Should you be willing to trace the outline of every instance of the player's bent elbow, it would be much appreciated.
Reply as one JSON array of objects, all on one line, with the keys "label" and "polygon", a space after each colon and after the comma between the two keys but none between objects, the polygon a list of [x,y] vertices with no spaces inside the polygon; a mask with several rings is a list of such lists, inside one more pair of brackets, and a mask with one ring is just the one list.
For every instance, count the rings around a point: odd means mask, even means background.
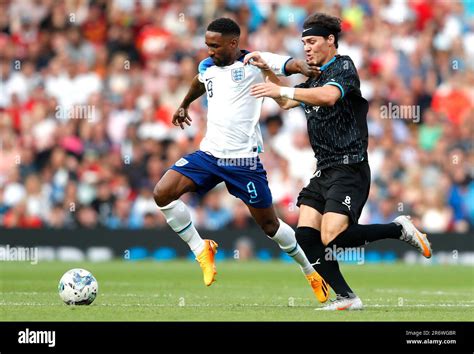
[{"label": "player's bent elbow", "polygon": [[284,103],[280,102],[277,101],[277,102],[281,108],[285,110],[289,110],[298,106],[300,103],[296,101],[292,100],[286,100]]},{"label": "player's bent elbow", "polygon": [[277,100],[276,101],[280,107],[281,109],[285,110],[289,110],[290,108],[288,104],[288,102],[285,102],[283,103]]}]

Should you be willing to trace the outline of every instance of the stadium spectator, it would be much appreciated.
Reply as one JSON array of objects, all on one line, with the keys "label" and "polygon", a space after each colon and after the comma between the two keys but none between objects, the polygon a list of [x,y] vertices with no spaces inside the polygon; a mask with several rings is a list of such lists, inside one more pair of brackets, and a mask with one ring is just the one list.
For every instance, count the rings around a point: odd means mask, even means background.
[{"label": "stadium spectator", "polygon": [[[367,223],[384,222],[401,213],[410,213],[429,232],[466,232],[474,228],[474,8],[470,2],[376,0],[329,2],[228,1],[181,3],[157,1],[96,1],[92,2],[10,1],[0,5],[0,37],[0,227],[70,227],[151,228],[165,225],[150,200],[151,188],[171,165],[182,156],[198,148],[205,125],[205,97],[190,107],[192,126],[183,131],[171,126],[171,117],[197,70],[198,63],[208,55],[203,39],[206,24],[216,17],[229,16],[239,21],[243,30],[241,41],[248,50],[263,50],[303,57],[299,36],[302,20],[315,11],[328,12],[343,19],[343,34],[340,39],[339,53],[351,55],[358,68],[363,95],[369,102],[369,159],[374,183],[360,222]],[[294,226],[299,211],[294,205],[297,193],[315,171],[315,162],[308,144],[304,114],[298,109],[283,112],[268,99],[263,105],[262,122],[266,151],[261,155],[280,218]],[[252,225],[245,209],[217,189],[200,204],[196,195],[187,199],[198,226],[216,230],[229,225],[242,229]],[[293,85],[304,80],[299,76],[286,78]],[[409,115],[395,113],[407,108]]]}]

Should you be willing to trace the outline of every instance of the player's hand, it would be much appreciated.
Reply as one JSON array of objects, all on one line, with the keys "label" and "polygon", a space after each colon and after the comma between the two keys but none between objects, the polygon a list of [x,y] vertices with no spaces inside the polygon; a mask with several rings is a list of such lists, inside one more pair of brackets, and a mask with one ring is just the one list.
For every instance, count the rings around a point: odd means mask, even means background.
[{"label": "player's hand", "polygon": [[300,69],[300,73],[308,77],[318,77],[321,73],[320,67],[319,67],[314,64],[308,64],[306,61],[300,60],[298,62],[298,68]]},{"label": "player's hand", "polygon": [[176,111],[173,116],[172,123],[176,126],[180,126],[182,130],[183,129],[185,128],[184,123],[186,123],[189,127],[191,124],[192,119],[189,117],[188,112],[188,108],[186,107],[179,107],[177,111]]},{"label": "player's hand", "polygon": [[250,94],[255,97],[258,98],[264,97],[279,98],[280,96],[280,86],[277,85],[270,81],[268,77],[267,77],[265,83],[261,83],[257,84],[251,86]]},{"label": "player's hand", "polygon": [[261,69],[262,70],[270,70],[270,68],[267,63],[263,60],[259,51],[255,51],[247,54],[244,58],[243,64],[245,65],[249,63]]}]

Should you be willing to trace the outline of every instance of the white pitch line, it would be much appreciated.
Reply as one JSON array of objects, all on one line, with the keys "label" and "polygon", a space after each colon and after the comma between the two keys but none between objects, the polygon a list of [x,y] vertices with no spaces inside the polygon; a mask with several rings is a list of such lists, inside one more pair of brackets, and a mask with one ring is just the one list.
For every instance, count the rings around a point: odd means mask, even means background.
[{"label": "white pitch line", "polygon": [[[384,293],[400,293],[414,294],[421,295],[432,295],[436,296],[441,295],[461,295],[465,296],[466,292],[454,291],[425,291],[423,290],[421,291],[406,289],[385,288],[387,289],[376,289],[375,292]],[[470,294],[474,294],[474,290],[470,293]],[[469,293],[470,292],[467,292],[468,295]]]},{"label": "white pitch line", "polygon": [[[123,294],[115,293],[102,293],[99,295],[110,297],[108,296],[119,297],[148,297],[152,298],[157,297],[173,297],[173,295],[171,294],[139,294],[127,293]],[[50,295],[56,292],[20,292],[14,291],[16,292],[0,292],[0,296],[3,295]]]},{"label": "white pitch line", "polygon": [[[157,298],[176,299],[178,300],[183,297],[188,299],[192,298],[187,295],[169,294],[146,294],[124,293],[100,293],[101,297],[109,298],[113,297],[136,298]],[[0,292],[0,298],[6,295],[26,295],[31,296],[46,295],[50,296],[56,293],[54,292],[26,292],[12,291],[10,292]],[[370,305],[374,302],[378,303],[381,302],[388,302],[387,306],[391,306],[392,302],[393,306],[398,307],[394,299],[379,297],[377,298],[363,298],[363,301],[366,306]],[[304,297],[298,297],[290,296],[288,297],[276,296],[272,299],[286,303],[290,299],[302,303],[308,302],[308,298]],[[406,303],[414,302],[414,304],[408,304],[411,305],[415,305],[417,303],[425,303],[436,305],[432,303],[433,299],[403,298],[404,306],[409,305]],[[463,300],[450,303],[454,305],[459,304],[469,304],[474,303],[474,300]],[[242,301],[249,300],[251,301],[256,299],[253,297],[245,296],[237,298]],[[201,296],[200,299],[209,299],[209,296]],[[261,305],[265,307],[269,305]],[[284,307],[288,305],[280,305]]]},{"label": "white pitch line", "polygon": [[440,304],[405,304],[401,306],[396,305],[382,304],[376,304],[364,305],[364,307],[389,307],[393,308],[414,307],[474,307],[474,304],[465,304],[461,303],[455,304],[446,303],[442,303]]},{"label": "white pitch line", "polygon": [[[310,305],[298,305],[292,306],[280,304],[271,305],[267,304],[215,304],[217,303],[209,304],[189,304],[182,306],[177,305],[179,304],[142,304],[138,303],[134,304],[120,304],[101,303],[92,305],[92,307],[166,307],[182,307],[201,308],[218,307],[241,308],[249,307],[288,308],[294,307],[295,308],[317,308],[316,306]],[[474,307],[474,304],[456,303],[457,304],[449,303],[435,303],[431,304],[405,304],[402,306],[386,304],[377,304],[363,305],[367,308],[400,308],[409,307],[407,308],[416,307]],[[16,302],[0,302],[0,306],[32,306],[30,307],[39,306],[66,306],[59,302],[53,303]]]}]

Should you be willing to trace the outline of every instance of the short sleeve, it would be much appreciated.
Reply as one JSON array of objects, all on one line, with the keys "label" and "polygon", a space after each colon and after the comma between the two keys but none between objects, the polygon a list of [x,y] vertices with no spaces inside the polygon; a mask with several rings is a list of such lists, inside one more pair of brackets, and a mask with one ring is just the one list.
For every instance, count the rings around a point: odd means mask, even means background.
[{"label": "short sleeve", "polygon": [[214,64],[213,60],[209,57],[201,61],[198,67],[198,80],[203,83],[204,83],[204,78],[203,76],[206,70],[210,67],[214,65]]},{"label": "short sleeve", "polygon": [[338,87],[341,92],[341,99],[350,92],[356,90],[360,90],[360,83],[358,75],[353,63],[349,60],[342,60],[337,67],[335,67],[328,80],[323,86],[328,85],[332,85]]},{"label": "short sleeve", "polygon": [[268,52],[261,52],[260,54],[262,58],[269,66],[272,71],[278,76],[287,76],[285,69],[286,63],[293,58],[290,56],[285,56],[272,53]]}]

